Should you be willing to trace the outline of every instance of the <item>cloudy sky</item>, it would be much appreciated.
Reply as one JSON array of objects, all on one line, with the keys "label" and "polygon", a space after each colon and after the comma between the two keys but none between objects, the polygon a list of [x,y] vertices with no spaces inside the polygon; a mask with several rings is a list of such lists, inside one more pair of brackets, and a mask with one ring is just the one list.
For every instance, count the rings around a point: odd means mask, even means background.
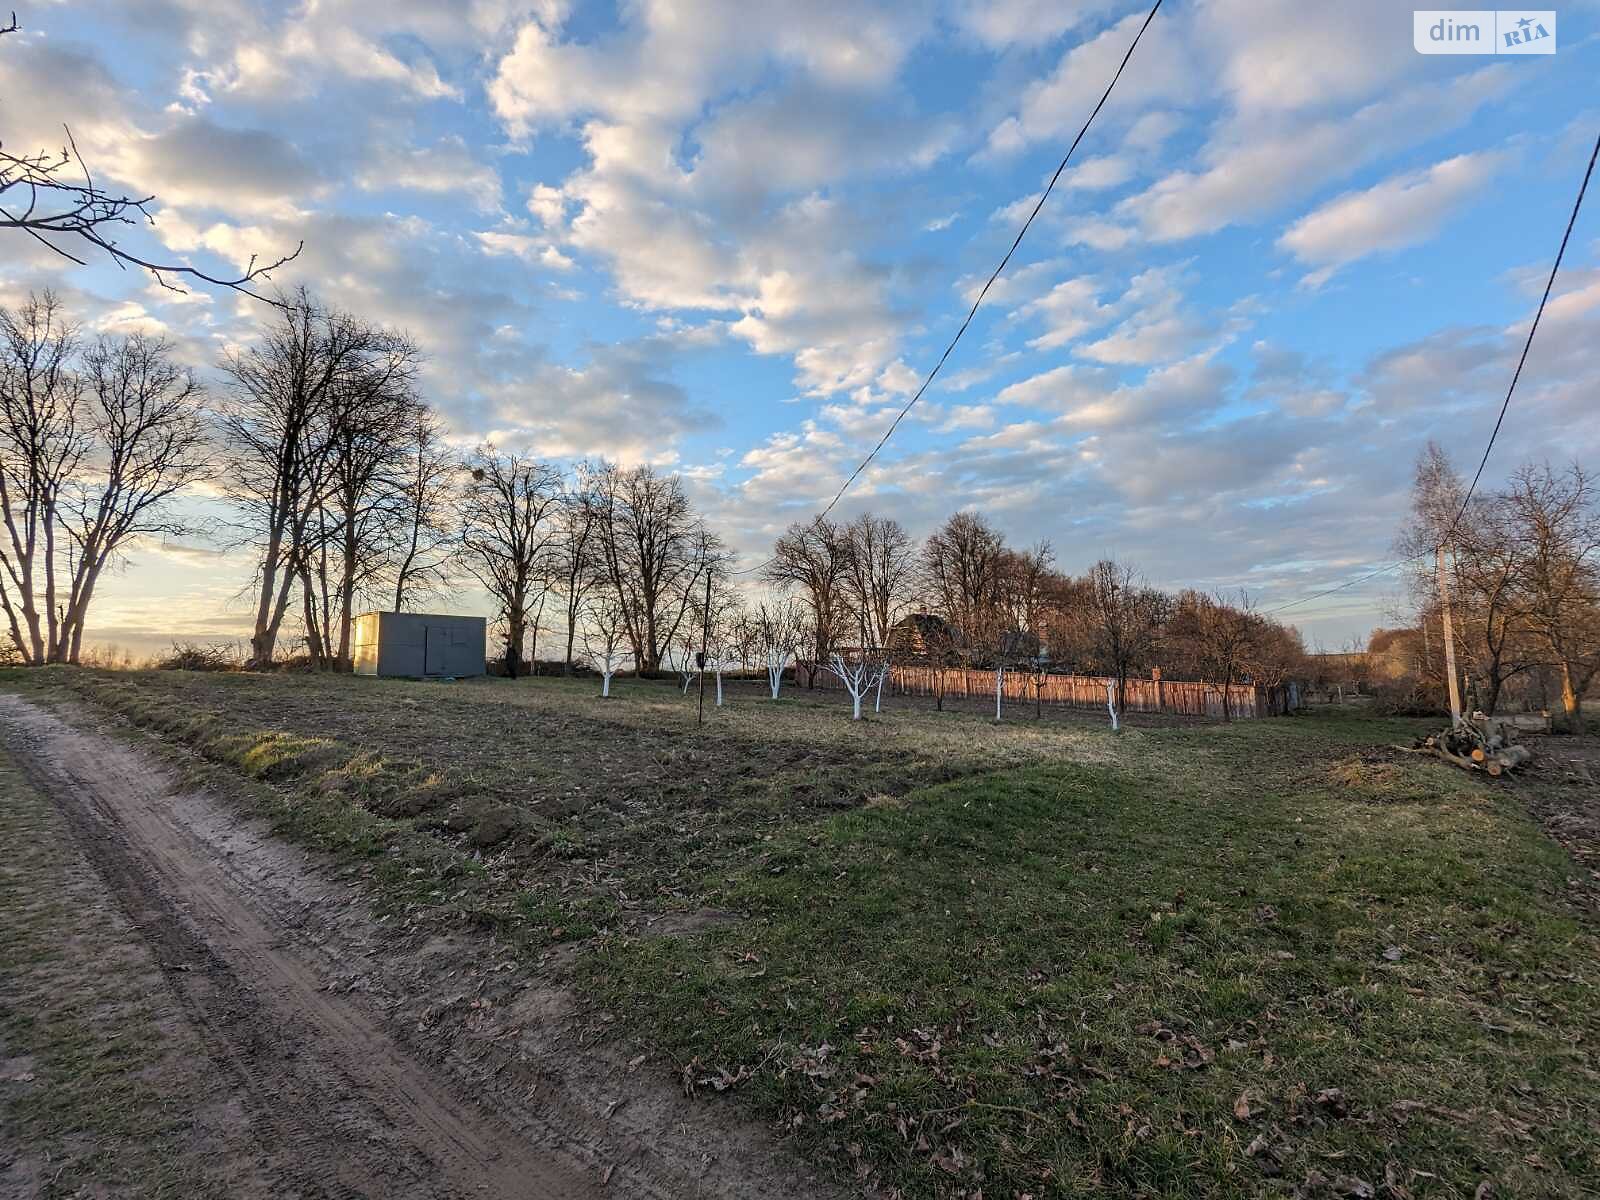
[{"label": "cloudy sky", "polygon": [[[0,137],[8,148],[59,144],[64,121],[101,181],[161,197],[154,227],[132,239],[216,268],[306,245],[277,279],[411,332],[430,355],[425,389],[465,445],[484,438],[554,456],[606,455],[679,469],[727,539],[753,563],[776,532],[829,498],[933,363],[1113,71],[1148,7],[1117,0],[658,0],[589,4],[554,0],[17,0],[22,31],[0,40]],[[1600,122],[1600,3],[1564,6],[1555,56],[1419,56],[1412,47],[1412,7],[1381,0],[1168,0],[1070,171],[943,375],[840,511],[888,511],[921,534],[959,506],[981,509],[1020,543],[1047,536],[1069,570],[1113,553],[1165,584],[1248,590],[1270,608],[1385,563],[1417,449],[1431,435],[1470,467],[1486,439]],[[1596,457],[1600,427],[1600,197],[1591,197],[1489,476],[1527,457]],[[226,293],[177,296],[108,266],[68,269],[15,238],[0,248],[0,303],[53,285],[89,331],[162,329],[204,370],[262,319],[260,307]],[[124,575],[106,584],[91,639],[139,648],[242,628],[245,562],[193,540],[137,549]],[[1389,619],[1396,585],[1385,578],[1284,614],[1328,647]]]}]

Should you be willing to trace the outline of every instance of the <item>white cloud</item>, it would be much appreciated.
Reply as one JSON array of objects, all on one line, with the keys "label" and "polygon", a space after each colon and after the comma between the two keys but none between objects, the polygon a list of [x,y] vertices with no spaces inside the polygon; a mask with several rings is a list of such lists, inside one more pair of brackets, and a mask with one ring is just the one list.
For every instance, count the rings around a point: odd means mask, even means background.
[{"label": "white cloud", "polygon": [[[986,153],[997,157],[1016,153],[1029,143],[1074,135],[1097,103],[1145,18],[1143,12],[1129,15],[1097,35],[1070,48],[1049,75],[1026,86],[1015,113],[1001,121],[990,133]],[[1154,104],[1189,103],[1201,97],[1201,76],[1181,22],[1159,19],[1152,22],[1136,54],[1137,59],[1106,103],[1102,121],[1135,114]]]},{"label": "white cloud", "polygon": [[498,256],[513,256],[531,265],[537,265],[558,271],[571,271],[575,265],[573,261],[544,239],[523,234],[501,231],[480,231],[473,234],[487,254]]},{"label": "white cloud", "polygon": [[589,43],[563,41],[548,24],[530,20],[522,26],[489,86],[491,106],[514,134],[523,135],[538,127],[594,113],[615,121],[681,121],[695,115],[708,100],[753,84],[770,64],[799,68],[826,86],[875,87],[892,79],[929,20],[929,7],[919,3],[869,5],[830,0],[804,5],[753,6],[734,0],[643,0],[624,12],[624,27]]},{"label": "white cloud", "polygon": [[1115,8],[1115,0],[971,0],[958,6],[958,21],[962,29],[976,37],[988,47],[1036,46],[1047,43],[1090,19]]},{"label": "white cloud", "polygon": [[1455,156],[1425,169],[1398,174],[1368,189],[1344,193],[1297,221],[1281,236],[1277,244],[1303,262],[1331,270],[1372,253],[1410,246],[1431,238],[1447,221],[1508,164],[1511,156],[1502,152],[1480,152]]},{"label": "white cloud", "polygon": [[365,190],[405,189],[437,194],[459,193],[469,198],[480,211],[493,212],[501,206],[500,178],[493,167],[478,160],[460,136],[442,138],[431,146],[407,146],[393,142],[384,143],[360,167],[355,177],[356,184]]},{"label": "white cloud", "polygon": [[1362,108],[1352,115],[1304,121],[1294,118],[1271,130],[1255,126],[1232,126],[1202,152],[1202,169],[1173,171],[1142,193],[1120,202],[1117,215],[1138,221],[1148,236],[1158,240],[1177,240],[1213,232],[1233,223],[1259,217],[1312,192],[1315,188],[1420,140],[1468,122],[1478,107],[1505,93],[1514,83],[1512,74],[1498,64],[1455,78],[1446,84],[1420,83]]},{"label": "white cloud", "polygon": [[1026,304],[1020,311],[1023,316],[1040,317],[1047,331],[1028,342],[1035,349],[1059,348],[1112,318],[1113,310],[1100,302],[1100,285],[1093,277],[1076,277],[1059,283],[1043,296]]}]

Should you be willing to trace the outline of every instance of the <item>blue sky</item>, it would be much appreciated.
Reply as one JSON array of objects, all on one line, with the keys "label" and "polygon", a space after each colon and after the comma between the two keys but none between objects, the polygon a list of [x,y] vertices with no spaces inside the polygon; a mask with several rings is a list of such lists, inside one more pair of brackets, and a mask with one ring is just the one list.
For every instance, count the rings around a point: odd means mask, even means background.
[{"label": "blue sky", "polygon": [[[212,266],[307,244],[278,279],[412,332],[431,355],[425,388],[465,446],[484,438],[558,457],[605,455],[677,468],[730,543],[754,562],[776,532],[829,498],[934,361],[1121,57],[1146,8],[1110,0],[767,4],[683,0],[591,5],[549,0],[320,0],[300,5],[227,0],[59,0],[18,10],[24,32],[0,42],[0,135],[8,145],[56,143],[64,119],[101,178],[161,197],[154,228],[131,236]],[[1386,561],[1417,449],[1432,435],[1469,467],[1481,450],[1599,124],[1600,5],[1559,8],[1556,55],[1429,57],[1412,49],[1412,7],[1369,0],[1325,6],[1278,0],[1168,0],[1094,131],[942,377],[841,509],[888,511],[922,534],[959,506],[981,509],[1021,544],[1048,536],[1068,570],[1115,553],[1166,585],[1248,589],[1270,608]],[[1600,217],[1586,211],[1490,478],[1528,457],[1592,457],[1600,436]],[[226,294],[173,295],[104,265],[71,269],[13,242],[0,260],[0,301],[49,283],[92,331],[160,329],[203,371],[252,332],[260,309]],[[92,636],[133,646],[239,629],[246,558],[198,538],[136,549],[125,573],[107,585]],[[1392,619],[1398,583],[1385,578],[1286,613],[1328,647]]]}]

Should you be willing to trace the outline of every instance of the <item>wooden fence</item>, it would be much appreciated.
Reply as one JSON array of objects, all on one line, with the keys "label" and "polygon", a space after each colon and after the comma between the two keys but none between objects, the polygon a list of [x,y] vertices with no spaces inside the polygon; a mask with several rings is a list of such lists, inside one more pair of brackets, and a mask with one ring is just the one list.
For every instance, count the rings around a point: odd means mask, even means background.
[{"label": "wooden fence", "polygon": [[[1131,677],[1126,681],[1124,708],[1126,712],[1163,713],[1223,718],[1221,689],[1205,683]],[[1028,670],[1007,670],[1003,684],[1004,699],[1007,704],[1034,704],[1036,699],[1047,704],[1085,709],[1106,709],[1106,677],[1047,674],[1041,677]],[[894,664],[886,684],[886,694],[992,700],[995,694],[995,671]],[[1228,689],[1230,715],[1238,719],[1282,715],[1290,709],[1293,695],[1289,687],[1262,687],[1238,683]],[[802,661],[795,666],[797,685],[842,691],[844,685],[830,670]]]}]

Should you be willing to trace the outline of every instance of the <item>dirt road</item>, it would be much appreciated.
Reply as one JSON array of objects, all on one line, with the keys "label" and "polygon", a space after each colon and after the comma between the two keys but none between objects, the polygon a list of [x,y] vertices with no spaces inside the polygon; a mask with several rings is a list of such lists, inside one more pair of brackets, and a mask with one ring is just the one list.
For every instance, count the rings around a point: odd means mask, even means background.
[{"label": "dirt road", "polygon": [[[170,772],[117,739],[76,727],[18,696],[0,698],[0,739],[31,780],[62,812],[89,860],[150,950],[238,1116],[219,1163],[253,1165],[222,1184],[236,1197],[516,1197],[520,1198],[813,1196],[829,1190],[780,1168],[759,1131],[720,1129],[710,1114],[610,1059],[556,1051],[569,998],[533,978],[499,986],[499,1007],[487,999],[482,948],[434,942],[411,959],[351,896],[350,886],[321,874],[307,856],[230,813],[212,797],[175,788]],[[499,1053],[460,1052],[468,1038]]]}]

